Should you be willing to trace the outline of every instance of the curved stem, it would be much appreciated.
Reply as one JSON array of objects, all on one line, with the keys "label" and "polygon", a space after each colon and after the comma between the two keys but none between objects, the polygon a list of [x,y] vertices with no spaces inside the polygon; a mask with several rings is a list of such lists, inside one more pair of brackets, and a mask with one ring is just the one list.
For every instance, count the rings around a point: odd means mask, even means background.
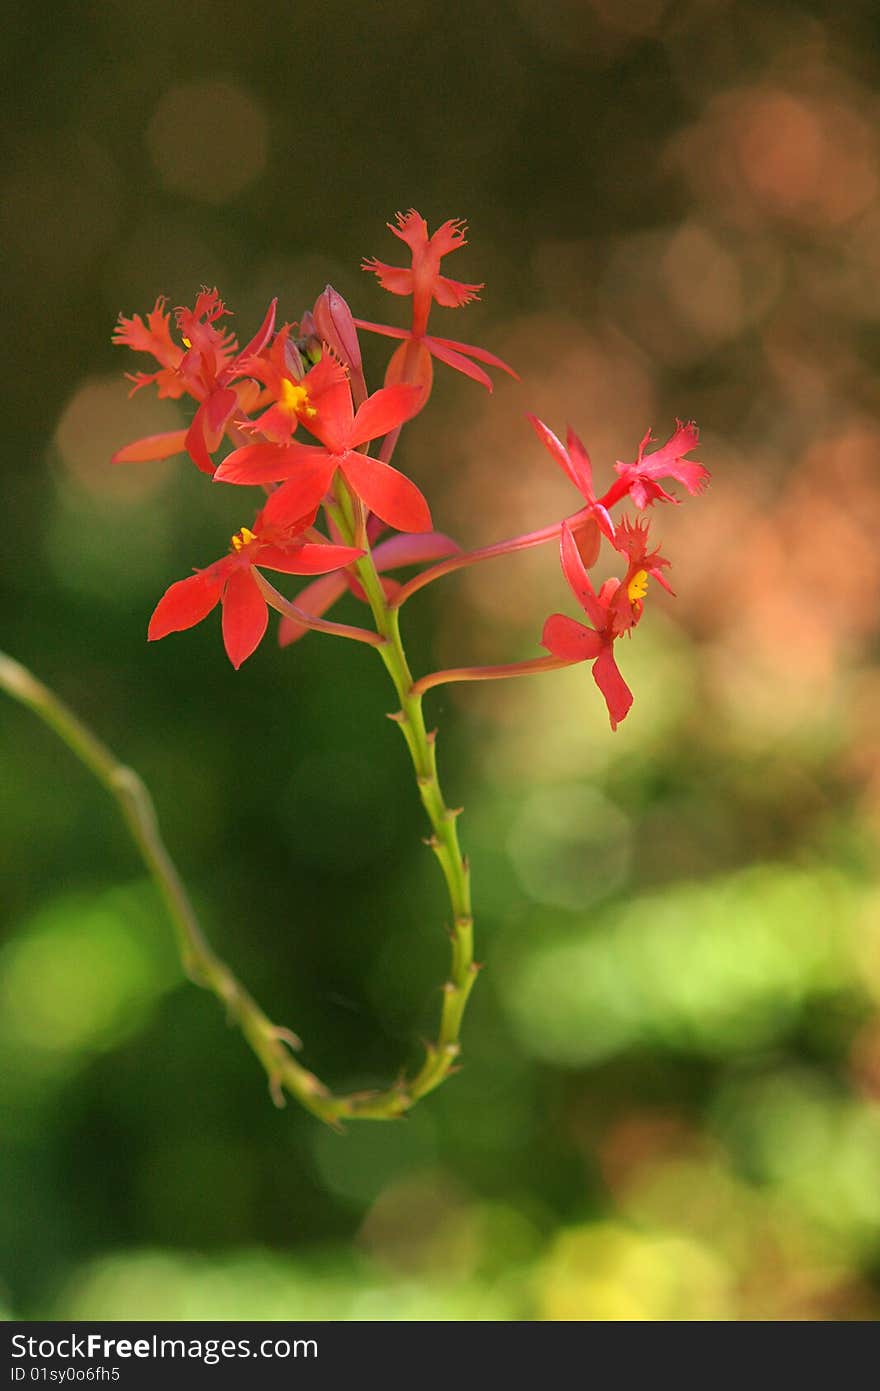
[{"label": "curved stem", "polygon": [[398,609],[413,595],[429,583],[455,571],[475,564],[543,544],[560,536],[562,522],[529,533],[467,552],[460,552],[423,571],[402,586],[391,603],[392,609]]},{"label": "curved stem", "polygon": [[[393,681],[402,708],[392,718],[399,724],[412,758],[418,789],[433,830],[428,843],[438,860],[446,882],[452,909],[450,972],[444,985],[439,1030],[418,1072],[383,1091],[335,1095],[289,1051],[300,1046],[295,1033],[272,1022],[207,942],[181,877],[162,839],[151,797],[139,776],[121,762],[53,693],[16,661],[0,652],[0,688],[33,711],[54,730],[115,799],[173,922],[183,967],[195,983],[211,991],[222,1001],[264,1068],[275,1104],[283,1105],[286,1090],[314,1115],[334,1126],[346,1118],[393,1119],[405,1113],[420,1098],[442,1083],[456,1065],[463,1013],[478,970],[474,957],[469,865],[459,846],[457,827],[458,810],[446,806],[437,775],[435,732],[425,729],[421,693],[415,689],[400,637],[397,613],[389,608],[370,551],[355,565],[375,618],[378,634],[362,632],[377,649]],[[358,525],[356,511],[342,483],[337,506],[328,508],[342,535],[352,536]],[[309,625],[336,632],[345,627],[317,620]],[[298,621],[308,617],[277,596]]]},{"label": "curved stem", "polygon": [[386,641],[381,635],[368,630],[319,618],[304,611],[281,595],[259,570],[253,568],[252,575],[267,604],[283,616],[289,617],[306,628],[354,640],[375,647],[381,647]]},{"label": "curved stem", "polygon": [[412,689],[417,695],[424,695],[428,690],[443,684],[462,682],[495,680],[541,673],[561,669],[574,664],[575,661],[550,655],[516,663],[447,669],[426,675],[415,682]]},{"label": "curved stem", "polygon": [[[436,1041],[428,1045],[425,1061],[415,1076],[374,1099],[374,1106],[394,1105],[398,1114],[442,1082],[453,1068],[459,1052],[459,1035],[464,1010],[479,968],[473,959],[473,925],[469,864],[460,847],[456,820],[461,810],[447,807],[439,782],[436,758],[436,731],[427,731],[422,710],[422,694],[412,677],[400,635],[398,614],[385,595],[370,551],[354,565],[371,607],[378,631],[387,641],[378,650],[394,685],[401,707],[392,717],[399,726],[409,749],[420,797],[433,831],[427,842],[439,862],[445,880],[452,911],[450,973],[444,985],[440,1024]],[[329,508],[333,520],[344,539],[352,534],[353,522],[351,499],[344,482],[339,480],[336,493],[338,505]]]},{"label": "curved stem", "polygon": [[282,1105],[285,1088],[314,1114],[333,1123],[338,1117],[338,1105],[320,1081],[292,1057],[289,1050],[300,1042],[290,1031],[272,1023],[222,960],[212,950],[203,933],[184,885],[162,839],[152,801],[140,777],[118,759],[55,695],[18,662],[0,652],[0,688],[38,715],[64,742],[115,799],[133,839],[159,891],[174,926],[183,967],[194,983],[212,991],[223,1003],[267,1072],[274,1101]]}]

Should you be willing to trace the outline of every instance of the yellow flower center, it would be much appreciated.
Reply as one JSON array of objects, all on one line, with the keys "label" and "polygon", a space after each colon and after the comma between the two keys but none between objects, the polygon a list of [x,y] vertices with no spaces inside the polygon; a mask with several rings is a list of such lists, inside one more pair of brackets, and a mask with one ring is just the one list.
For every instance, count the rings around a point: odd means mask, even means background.
[{"label": "yellow flower center", "polygon": [[187,350],[191,349],[192,345],[191,341],[187,336],[182,336],[182,342],[184,346]]},{"label": "yellow flower center", "polygon": [[290,413],[309,418],[314,417],[317,413],[316,409],[310,404],[308,390],[302,385],[285,378],[281,384],[281,390],[280,403],[283,409]]},{"label": "yellow flower center", "polygon": [[627,587],[627,596],[632,604],[644,598],[647,593],[649,576],[645,569],[640,569],[632,577]]},{"label": "yellow flower center", "polygon": [[247,545],[256,540],[255,534],[248,527],[243,527],[239,532],[232,536],[231,541],[231,545],[236,552],[240,552]]}]

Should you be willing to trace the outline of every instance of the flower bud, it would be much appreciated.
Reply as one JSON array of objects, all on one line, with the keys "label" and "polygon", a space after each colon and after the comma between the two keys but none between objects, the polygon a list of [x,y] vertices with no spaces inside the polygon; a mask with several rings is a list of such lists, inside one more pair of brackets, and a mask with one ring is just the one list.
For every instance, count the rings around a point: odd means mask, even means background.
[{"label": "flower bud", "polygon": [[316,301],[312,315],[314,328],[318,336],[350,370],[354,394],[357,400],[364,400],[367,394],[363,373],[361,355],[357,332],[349,306],[343,297],[328,284]]}]

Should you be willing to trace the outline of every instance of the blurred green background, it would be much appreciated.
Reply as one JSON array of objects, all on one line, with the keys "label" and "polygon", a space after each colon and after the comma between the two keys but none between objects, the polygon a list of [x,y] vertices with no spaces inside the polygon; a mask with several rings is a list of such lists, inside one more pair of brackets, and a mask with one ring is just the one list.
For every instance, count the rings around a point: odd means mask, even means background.
[{"label": "blurred green background", "polygon": [[[404,1122],[331,1133],[296,1108],[274,1109],[257,1064],[211,998],[183,981],[166,920],[109,800],[43,726],[3,698],[0,992],[0,1303],[8,1316],[66,1318],[872,1319],[880,1308],[880,920],[875,866],[880,819],[878,706],[880,241],[879,22],[873,6],[711,0],[500,0],[312,5],[93,1],[13,8],[4,37],[6,108],[0,198],[6,369],[2,647],[32,666],[145,778],[211,937],[273,1017],[304,1035],[306,1063],[341,1087],[390,1078],[433,1025],[446,959],[443,901],[381,667],[370,651],[314,636],[284,653],[270,639],[236,675],[213,622],[148,648],[145,622],[167,584],[220,555],[251,503],[234,489],[212,488],[184,461],[111,471],[108,455],[127,440],[181,421],[174,403],[127,397],[123,371],[144,365],[108,342],[116,316],[217,283],[247,338],[273,293],[296,319],[329,279],[364,317],[402,322],[403,307],[357,269],[362,255],[398,259],[384,222],[399,208],[470,219],[471,242],[449,271],[488,285],[481,304],[435,314],[434,330],[499,351],[523,373],[490,396],[441,369],[431,408],[407,431],[399,458],[427,489],[438,525],[476,546],[573,511],[573,494],[522,421],[526,409],[583,434],[601,481],[650,426],[664,439],[676,416],[697,418],[714,484],[704,497],[653,513],[679,599],[657,595],[621,660],[636,706],[614,737],[588,671],[431,695],[445,785],[473,860],[482,974],[467,1021],[463,1071]],[[570,604],[552,548],[447,580],[413,602],[404,621],[416,668],[534,655],[545,614]],[[372,384],[379,382],[385,350],[366,345]]]}]

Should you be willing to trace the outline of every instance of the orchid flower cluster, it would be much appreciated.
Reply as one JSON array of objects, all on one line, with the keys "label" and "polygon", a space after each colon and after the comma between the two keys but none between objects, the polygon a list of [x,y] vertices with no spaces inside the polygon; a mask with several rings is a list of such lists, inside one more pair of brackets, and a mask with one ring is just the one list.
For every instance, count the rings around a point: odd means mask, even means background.
[{"label": "orchid flower cluster", "polygon": [[[196,405],[188,428],[139,439],[116,452],[115,464],[138,464],[183,454],[213,481],[260,490],[257,513],[233,535],[225,556],[170,585],[149,620],[150,640],[193,627],[220,605],[224,649],[236,669],[255,652],[267,631],[270,608],[281,616],[277,638],[286,647],[313,629],[375,646],[394,684],[401,708],[393,714],[407,742],[431,832],[428,842],[438,859],[450,894],[452,954],[437,1037],[419,1068],[385,1091],[336,1096],[296,1062],[282,1080],[312,1111],[332,1121],[356,1115],[386,1118],[401,1114],[455,1069],[463,1011],[478,969],[474,959],[469,865],[459,846],[457,808],[448,808],[437,780],[436,734],[425,725],[421,701],[429,689],[448,682],[501,679],[589,662],[614,730],[625,718],[634,699],[617,665],[616,643],[640,623],[652,579],[668,590],[668,561],[649,540],[647,519],[613,515],[627,501],[642,515],[659,502],[676,502],[670,482],[696,495],[708,481],[707,469],[690,457],[699,439],[694,423],[680,423],[665,444],[652,450],[649,431],[632,462],[616,462],[613,482],[597,496],[589,453],[571,428],[564,442],[536,415],[526,416],[537,438],[579,494],[573,514],[533,531],[467,552],[434,525],[429,504],[415,483],[391,463],[403,427],[428,405],[436,361],[492,391],[490,370],[518,376],[505,361],[483,348],[428,333],[432,307],[461,308],[477,298],[484,286],[454,280],[441,271],[446,258],[466,246],[465,224],[450,219],[432,234],[414,209],[387,225],[408,252],[409,265],[363,261],[385,290],[411,302],[408,328],[355,318],[343,297],[328,285],[299,323],[279,322],[273,300],[256,334],[241,348],[225,324],[228,312],[216,289],[203,289],[192,306],[169,313],[164,297],[144,316],[120,317],[113,341],[155,359],[156,370],[132,374],[133,392],[154,385],[162,399],[190,398]],[[547,618],[540,641],[547,654],[505,665],[455,668],[412,677],[400,634],[399,613],[412,594],[453,571],[556,540],[564,578],[588,623],[555,612]],[[396,341],[380,387],[370,392],[365,379],[358,331]],[[370,627],[333,622],[324,615],[348,591],[370,609]],[[595,588],[590,576],[604,542],[619,558],[620,574]],[[278,591],[265,573],[314,577],[292,598]]]}]

